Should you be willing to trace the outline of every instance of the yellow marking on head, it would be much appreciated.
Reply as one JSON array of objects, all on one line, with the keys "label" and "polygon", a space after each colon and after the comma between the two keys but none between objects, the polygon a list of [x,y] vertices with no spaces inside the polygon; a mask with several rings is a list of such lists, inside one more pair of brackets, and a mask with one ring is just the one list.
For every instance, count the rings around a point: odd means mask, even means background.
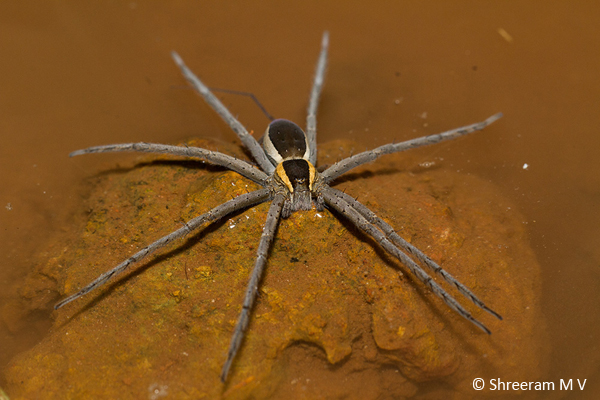
[{"label": "yellow marking on head", "polygon": [[312,192],[316,171],[315,167],[309,161],[308,160],[307,163],[309,167],[309,188]]},{"label": "yellow marking on head", "polygon": [[276,173],[283,182],[287,187],[289,189],[290,193],[293,193],[294,189],[292,184],[283,167],[283,162],[282,162],[277,165],[276,169]]}]

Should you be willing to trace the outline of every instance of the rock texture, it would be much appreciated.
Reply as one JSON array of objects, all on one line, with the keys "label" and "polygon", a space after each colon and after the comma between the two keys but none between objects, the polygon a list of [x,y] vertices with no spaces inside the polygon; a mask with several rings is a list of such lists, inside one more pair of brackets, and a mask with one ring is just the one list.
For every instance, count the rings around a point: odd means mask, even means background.
[{"label": "rock texture", "polygon": [[[328,211],[300,211],[280,223],[247,335],[225,386],[218,380],[253,262],[268,207],[267,203],[228,217],[144,260],[118,279],[57,311],[51,333],[33,349],[15,358],[7,371],[7,392],[15,399],[121,398],[234,399],[257,398],[316,399],[467,398],[492,392],[474,392],[472,379],[500,377],[506,381],[536,380],[543,372],[546,341],[540,309],[540,270],[529,244],[521,216],[493,185],[475,177],[449,172],[444,168],[415,168],[405,154],[385,157],[346,176],[335,186],[353,195],[387,221],[403,236],[457,277],[505,319],[501,321],[475,307],[443,281],[436,279],[494,333],[488,336],[457,315],[413,277],[403,265],[387,256],[374,242]],[[38,270],[23,293],[38,309],[40,300],[48,303],[49,285],[63,296],[72,293],[149,243],[180,227],[182,223],[229,199],[258,187],[232,172],[166,157],[144,157],[136,166],[106,171],[97,177],[79,226]],[[347,155],[354,145],[338,141],[320,148],[322,165]],[[235,146],[218,144],[218,150],[243,157]],[[200,139],[191,145],[215,149],[217,144]]]}]

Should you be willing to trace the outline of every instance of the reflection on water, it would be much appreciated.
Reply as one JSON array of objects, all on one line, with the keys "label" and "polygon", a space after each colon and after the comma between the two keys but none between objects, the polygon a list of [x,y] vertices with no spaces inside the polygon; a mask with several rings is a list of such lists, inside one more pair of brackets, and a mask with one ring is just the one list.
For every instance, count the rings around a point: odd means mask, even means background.
[{"label": "reflection on water", "polygon": [[[74,149],[96,144],[132,141],[175,142],[191,135],[233,140],[233,135],[192,92],[181,88],[182,81],[168,54],[175,48],[210,85],[253,92],[273,115],[302,122],[311,76],[322,30],[331,30],[331,60],[319,120],[319,141],[349,136],[368,147],[468,124],[500,110],[506,114],[492,135],[485,133],[441,147],[419,150],[416,164],[434,161],[441,167],[477,175],[496,184],[519,205],[543,272],[543,305],[552,342],[549,380],[589,377],[584,396],[599,392],[599,356],[595,336],[598,331],[598,236],[599,138],[597,131],[598,55],[595,30],[598,6],[557,5],[541,10],[532,2],[505,6],[462,4],[405,4],[377,10],[365,5],[345,8],[313,4],[281,7],[251,4],[242,9],[227,4],[216,10],[191,2],[166,11],[169,6],[128,3],[99,7],[92,5],[36,5],[35,9],[23,3],[0,4],[0,32],[4,55],[0,64],[0,130],[3,139],[0,148],[0,253],[3,258],[0,279],[3,289],[0,293],[0,366],[6,365],[11,357],[38,342],[50,324],[43,304],[25,317],[12,300],[27,295],[21,284],[28,270],[43,260],[48,246],[55,246],[61,231],[71,229],[71,216],[80,207],[83,179],[114,166],[123,156],[70,160],[65,156]],[[261,133],[267,121],[249,100],[223,95],[226,102],[249,128]],[[500,28],[512,37],[511,43],[498,33]]]}]

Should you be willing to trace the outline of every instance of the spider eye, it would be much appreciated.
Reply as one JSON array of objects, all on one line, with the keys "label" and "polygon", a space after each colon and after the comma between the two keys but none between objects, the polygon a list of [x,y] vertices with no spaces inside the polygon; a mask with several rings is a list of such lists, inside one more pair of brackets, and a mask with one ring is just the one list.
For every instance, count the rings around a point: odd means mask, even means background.
[{"label": "spider eye", "polygon": [[290,121],[282,119],[277,119],[270,123],[262,139],[262,144],[265,151],[270,160],[276,165],[280,163],[284,160],[293,159],[307,159],[309,154],[306,136],[303,130],[297,125]]}]

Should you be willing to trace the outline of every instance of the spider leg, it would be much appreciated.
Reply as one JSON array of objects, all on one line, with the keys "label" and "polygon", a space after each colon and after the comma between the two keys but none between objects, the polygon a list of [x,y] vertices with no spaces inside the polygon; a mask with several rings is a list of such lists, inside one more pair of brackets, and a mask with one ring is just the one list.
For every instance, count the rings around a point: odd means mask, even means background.
[{"label": "spider leg", "polygon": [[109,271],[105,272],[78,292],[64,299],[55,305],[53,309],[58,309],[74,300],[88,293],[97,287],[101,286],[114,276],[119,274],[125,270],[132,264],[142,259],[146,256],[165,246],[174,240],[184,236],[206,223],[214,221],[243,208],[263,202],[269,198],[271,194],[269,189],[264,188],[245,194],[241,195],[212,209],[206,213],[194,218],[186,223],[183,227],[161,238],[139,251],[129,258]]},{"label": "spider leg", "polygon": [[444,301],[447,306],[488,334],[492,332],[483,324],[472,316],[470,312],[466,309],[441,287],[417,264],[409,257],[386,238],[385,234],[373,225],[347,202],[336,194],[329,186],[324,185],[321,190],[325,202],[331,207],[347,218],[357,227],[369,235],[374,239],[389,253],[400,260],[404,265],[436,295]]},{"label": "spider leg", "polygon": [[469,299],[476,305],[501,320],[503,319],[499,314],[489,308],[469,289],[417,248],[398,235],[391,226],[381,219],[376,214],[363,204],[359,202],[349,195],[334,188],[330,188],[333,194],[347,202],[353,208],[361,214],[370,223],[376,226],[383,231],[388,238],[397,246],[419,260],[437,274],[441,275],[446,281],[457,288],[465,297]]},{"label": "spider leg", "polygon": [[262,148],[255,138],[250,135],[246,129],[217,98],[209,89],[184,63],[181,57],[174,51],[171,54],[173,59],[180,69],[183,75],[188,81],[204,99],[221,117],[231,128],[238,136],[244,145],[250,152],[263,171],[270,175],[272,174],[275,168],[268,159]]},{"label": "spider leg", "polygon": [[268,176],[262,171],[247,162],[225,154],[218,152],[196,147],[188,147],[147,143],[141,142],[137,143],[116,144],[90,147],[85,149],[77,150],[69,154],[70,157],[86,154],[112,152],[121,152],[130,151],[137,152],[158,153],[176,155],[200,159],[221,166],[238,173],[243,176],[263,186]]},{"label": "spider leg", "polygon": [[484,121],[437,134],[430,135],[405,141],[400,143],[393,143],[384,145],[371,150],[360,153],[341,160],[330,167],[321,174],[326,184],[328,184],[341,175],[358,166],[376,159],[383,155],[399,152],[428,145],[435,144],[447,140],[451,140],[476,131],[481,130],[502,117],[502,113],[497,113]]},{"label": "spider leg", "polygon": [[220,378],[222,382],[225,382],[232,363],[239,349],[249,322],[250,313],[254,304],[258,290],[258,286],[262,276],[267,259],[267,254],[272,243],[279,220],[285,197],[285,195],[278,193],[274,197],[269,210],[257,252],[257,256],[250,280],[247,287],[242,309],[237,321],[228,352],[227,359],[223,367]]},{"label": "spider leg", "polygon": [[327,63],[329,40],[329,35],[327,31],[325,31],[322,37],[321,50],[319,58],[317,63],[315,75],[309,101],[309,104],[307,118],[307,126],[306,133],[308,141],[308,145],[310,150],[309,160],[314,166],[316,163],[317,154],[316,133],[316,114],[320,96],[324,81],[325,72]]}]

